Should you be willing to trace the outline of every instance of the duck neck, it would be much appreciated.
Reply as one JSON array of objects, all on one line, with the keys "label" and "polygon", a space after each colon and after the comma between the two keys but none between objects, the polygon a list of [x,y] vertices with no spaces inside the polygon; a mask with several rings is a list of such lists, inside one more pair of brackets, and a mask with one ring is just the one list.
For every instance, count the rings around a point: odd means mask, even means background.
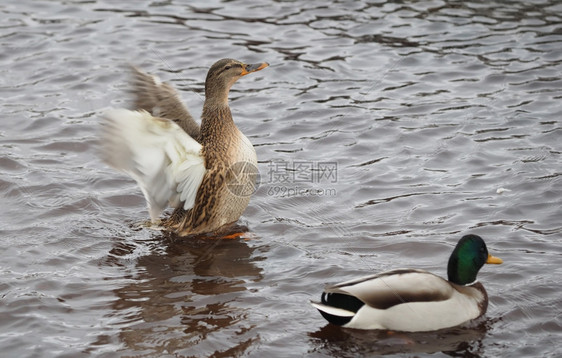
[{"label": "duck neck", "polygon": [[204,107],[220,107],[224,106],[228,107],[228,98],[229,92],[231,87],[235,81],[235,79],[228,81],[212,80],[208,74],[205,84],[205,102]]},{"label": "duck neck", "polygon": [[226,102],[220,103],[206,100],[203,107],[201,123],[201,139],[203,144],[210,143],[217,143],[217,137],[225,138],[220,141],[227,141],[228,136],[236,129],[227,100]]},{"label": "duck neck", "polygon": [[447,272],[449,281],[461,285],[468,285],[476,282],[477,274],[479,269],[471,259],[466,257],[460,256],[454,251],[449,260]]}]

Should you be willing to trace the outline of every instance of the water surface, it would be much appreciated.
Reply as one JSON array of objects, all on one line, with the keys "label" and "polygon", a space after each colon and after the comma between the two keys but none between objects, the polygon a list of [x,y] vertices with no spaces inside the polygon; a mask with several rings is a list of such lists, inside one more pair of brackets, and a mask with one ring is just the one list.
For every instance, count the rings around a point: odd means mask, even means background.
[{"label": "water surface", "polygon": [[[335,1],[138,1],[121,4],[111,1],[8,1],[0,4],[0,111],[0,186],[3,208],[0,212],[0,347],[5,357],[158,356],[272,356],[350,357],[389,354],[473,356],[553,357],[561,355],[561,225],[562,5],[556,1]],[[262,182],[239,224],[248,227],[246,240],[184,240],[139,225],[149,217],[136,183],[102,164],[95,151],[101,109],[128,105],[126,63],[133,63],[175,85],[193,114],[199,116],[203,101],[203,82],[209,65],[221,57],[270,62],[271,67],[240,80],[231,91],[231,106],[236,123],[257,148]],[[416,267],[445,275],[447,258],[459,238],[469,232],[483,236],[491,252],[504,260],[504,265],[484,268],[479,275],[491,298],[487,316],[463,327],[421,334],[394,334],[348,330],[328,325],[307,302],[318,297],[324,285],[396,267]]]}]

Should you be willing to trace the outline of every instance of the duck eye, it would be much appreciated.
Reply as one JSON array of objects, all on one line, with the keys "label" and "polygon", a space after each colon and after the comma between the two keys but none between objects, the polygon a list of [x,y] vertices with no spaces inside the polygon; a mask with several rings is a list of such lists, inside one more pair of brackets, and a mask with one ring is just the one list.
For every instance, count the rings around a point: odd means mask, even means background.
[{"label": "duck eye", "polygon": [[232,66],[231,65],[227,65],[224,69],[224,70],[228,70],[232,68]]}]

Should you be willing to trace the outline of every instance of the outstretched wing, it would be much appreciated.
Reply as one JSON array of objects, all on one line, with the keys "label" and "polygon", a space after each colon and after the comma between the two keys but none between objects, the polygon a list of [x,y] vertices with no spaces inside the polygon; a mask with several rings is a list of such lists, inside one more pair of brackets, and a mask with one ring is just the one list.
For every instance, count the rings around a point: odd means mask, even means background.
[{"label": "outstretched wing", "polygon": [[154,117],[145,111],[131,111],[123,109],[114,109],[106,112],[103,117],[104,124],[101,135],[101,154],[104,161],[113,167],[127,174],[137,181],[147,201],[151,218],[153,223],[168,205],[175,207],[182,205],[186,211],[194,206],[196,195],[206,172],[204,159],[201,153],[202,146],[192,138],[175,123],[166,119]]},{"label": "outstretched wing", "polygon": [[141,71],[135,67],[131,66],[133,77],[132,84],[133,86],[132,91],[134,98],[134,106],[136,110],[142,109],[154,116],[168,119],[173,121],[177,124],[190,136],[197,141],[200,133],[200,128],[181,101],[175,89],[170,85],[166,83],[162,83],[158,77],[147,74]]}]

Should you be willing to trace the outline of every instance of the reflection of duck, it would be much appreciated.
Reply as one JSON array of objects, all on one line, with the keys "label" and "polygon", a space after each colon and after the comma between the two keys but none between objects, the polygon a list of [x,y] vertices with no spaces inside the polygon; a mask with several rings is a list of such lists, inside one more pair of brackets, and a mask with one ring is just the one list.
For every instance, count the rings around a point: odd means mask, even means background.
[{"label": "reflection of duck", "polygon": [[105,125],[101,135],[102,154],[107,163],[129,175],[137,181],[147,201],[151,218],[154,223],[169,204],[176,210],[163,224],[181,235],[186,235],[220,231],[227,225],[237,221],[247,206],[254,187],[257,174],[257,158],[253,146],[234,124],[228,104],[228,94],[231,87],[240,77],[267,67],[267,63],[249,65],[232,59],[223,59],[215,63],[208,72],[205,84],[205,98],[200,129],[180,101],[172,87],[136,70],[136,103],[140,110],[132,111],[121,109],[108,111],[104,116]]},{"label": "reflection of duck", "polygon": [[247,241],[239,239],[227,240],[204,237],[178,241],[176,235],[166,233],[149,241],[127,238],[115,240],[115,245],[109,256],[107,264],[123,266],[123,271],[134,273],[116,285],[113,317],[116,325],[120,327],[119,338],[125,347],[120,355],[131,356],[220,356],[221,351],[228,350],[234,356],[241,356],[260,335],[249,321],[249,311],[245,302],[256,295],[247,290],[264,277],[258,263],[263,259]]},{"label": "reflection of duck", "polygon": [[483,240],[478,235],[466,235],[458,243],[449,259],[448,268],[448,281],[426,271],[413,269],[398,269],[328,287],[322,295],[322,303],[312,303],[329,322],[345,327],[364,329],[381,329],[401,331],[430,331],[455,326],[483,315],[487,311],[488,299],[484,286],[476,280],[477,273],[485,263],[500,264],[502,260],[490,255]]},{"label": "reflection of duck", "polygon": [[482,341],[490,325],[490,321],[481,321],[474,325],[461,326],[438,331],[424,332],[398,332],[383,330],[343,330],[333,325],[327,325],[314,332],[309,333],[314,351],[324,356],[346,356],[351,350],[357,356],[379,356],[393,354],[410,355],[418,355],[422,353],[430,353],[443,352],[448,356],[467,356],[466,352],[470,352],[471,357],[480,356],[479,352],[482,348]]}]

